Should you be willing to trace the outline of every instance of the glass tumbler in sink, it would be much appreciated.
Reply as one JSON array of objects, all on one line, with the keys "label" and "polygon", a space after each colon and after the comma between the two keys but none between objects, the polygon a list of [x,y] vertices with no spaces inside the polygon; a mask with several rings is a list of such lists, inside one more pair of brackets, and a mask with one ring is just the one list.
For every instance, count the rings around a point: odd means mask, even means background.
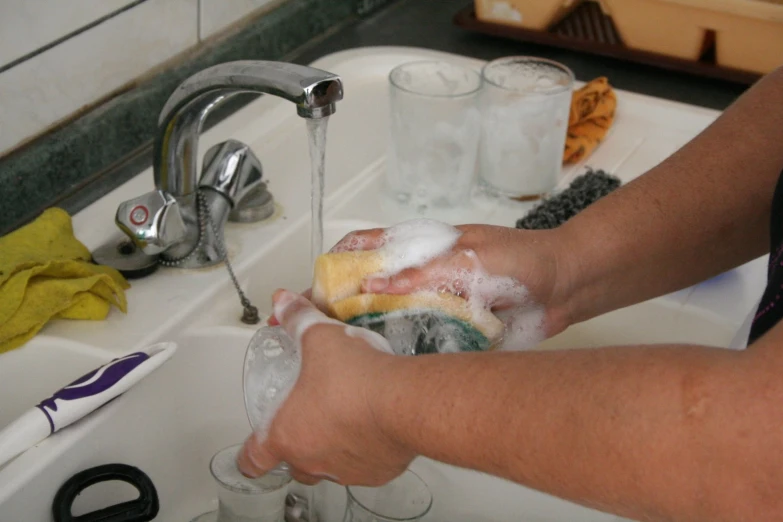
[{"label": "glass tumbler in sink", "polygon": [[479,73],[470,68],[441,61],[419,61],[402,64],[393,69],[389,75],[390,89],[390,126],[389,149],[386,177],[387,189],[401,205],[422,213],[432,208],[452,208],[464,205],[468,202],[476,179],[477,153],[481,129],[477,98],[482,82]]},{"label": "glass tumbler in sink", "polygon": [[218,487],[218,509],[204,514],[192,520],[192,522],[285,522],[285,503],[288,487],[292,480],[289,474],[281,470],[274,470],[256,479],[247,478],[237,469],[236,458],[243,444],[237,444],[218,451],[210,461],[210,471]]},{"label": "glass tumbler in sink", "polygon": [[413,522],[421,520],[431,509],[433,502],[433,498],[425,482],[414,472],[408,470],[382,487],[362,487],[350,486],[346,488],[347,496],[347,503],[343,522]]},{"label": "glass tumbler in sink", "polygon": [[[246,477],[239,471],[236,460],[243,444],[235,444],[216,453],[210,462],[210,472],[218,487],[218,510],[202,514],[191,522],[285,522],[286,498],[292,478],[285,462],[261,477],[253,479]],[[274,415],[290,392],[298,377],[301,360],[293,342],[281,327],[264,326],[255,333],[248,346],[244,360],[243,379],[246,412],[253,431],[267,431]]]},{"label": "glass tumbler in sink", "polygon": [[[301,352],[291,338],[281,326],[263,326],[255,333],[248,346],[245,358],[243,383],[246,409],[252,429],[265,435],[268,431],[274,416],[290,393],[298,378],[301,367]],[[347,508],[344,515],[345,522],[417,521],[431,509],[432,496],[425,482],[411,471],[407,471],[386,485],[378,488],[365,487],[347,487]],[[317,522],[321,517],[320,487],[306,487],[304,506],[307,515],[301,519],[311,522]],[[290,480],[289,467],[284,463],[269,473],[270,477],[286,477]],[[277,497],[275,505],[279,505],[281,499]]]},{"label": "glass tumbler in sink", "polygon": [[547,59],[531,57],[507,57],[488,62],[482,70],[483,84],[480,100],[483,130],[479,150],[479,177],[484,188],[492,194],[532,200],[550,193],[556,186],[560,178],[575,75],[566,66]]}]

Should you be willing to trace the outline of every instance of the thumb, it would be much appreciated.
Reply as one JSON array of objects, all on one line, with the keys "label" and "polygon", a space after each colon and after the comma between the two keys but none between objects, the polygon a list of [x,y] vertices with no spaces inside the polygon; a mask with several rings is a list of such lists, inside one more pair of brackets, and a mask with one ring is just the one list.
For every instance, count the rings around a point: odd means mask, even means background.
[{"label": "thumb", "polygon": [[405,294],[418,289],[427,289],[434,283],[432,270],[427,268],[411,268],[402,271],[390,277],[368,277],[362,284],[362,290],[367,293]]},{"label": "thumb", "polygon": [[462,295],[465,291],[465,277],[467,270],[462,266],[466,264],[462,258],[464,254],[460,253],[435,259],[423,267],[406,269],[388,278],[371,277],[365,280],[362,285],[362,290],[366,293],[407,294],[422,290],[431,291],[442,291]]},{"label": "thumb", "polygon": [[394,275],[390,278],[367,278],[361,286],[364,293],[407,294],[422,290],[431,291],[449,292],[467,299],[469,287],[476,278],[477,270],[481,266],[475,251],[468,249],[460,249],[434,259],[424,266],[406,269]]},{"label": "thumb", "polygon": [[257,478],[267,473],[276,467],[281,462],[268,449],[260,433],[256,432],[247,438],[237,457],[237,464],[238,468],[243,475],[252,478]]},{"label": "thumb", "polygon": [[329,318],[323,313],[310,301],[301,295],[287,290],[277,290],[273,296],[274,316],[288,334],[297,344],[301,343],[302,337],[309,328],[318,324],[332,324],[343,325],[339,321]]}]

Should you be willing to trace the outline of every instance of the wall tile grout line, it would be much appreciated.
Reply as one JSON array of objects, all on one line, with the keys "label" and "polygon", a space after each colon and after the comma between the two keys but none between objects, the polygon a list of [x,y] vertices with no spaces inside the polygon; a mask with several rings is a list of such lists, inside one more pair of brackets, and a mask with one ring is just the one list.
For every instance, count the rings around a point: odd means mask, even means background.
[{"label": "wall tile grout line", "polygon": [[0,74],[44,53],[73,38],[92,29],[113,18],[128,11],[148,0],[135,0],[123,7],[105,15],[79,28],[32,51],[0,67]]}]

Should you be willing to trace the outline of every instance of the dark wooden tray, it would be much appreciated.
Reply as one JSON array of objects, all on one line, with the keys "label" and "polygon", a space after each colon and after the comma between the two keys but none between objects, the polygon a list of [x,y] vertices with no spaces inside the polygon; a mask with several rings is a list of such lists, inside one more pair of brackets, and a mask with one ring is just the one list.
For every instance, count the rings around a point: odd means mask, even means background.
[{"label": "dark wooden tray", "polygon": [[485,22],[477,19],[473,3],[459,11],[454,17],[454,24],[467,30],[494,36],[562,48],[654,66],[659,68],[749,85],[757,81],[762,75],[750,72],[722,67],[715,63],[714,36],[708,34],[702,55],[697,61],[687,60],[629,48],[623,42],[610,16],[605,15],[596,2],[584,2],[564,18],[547,29],[539,31]]}]

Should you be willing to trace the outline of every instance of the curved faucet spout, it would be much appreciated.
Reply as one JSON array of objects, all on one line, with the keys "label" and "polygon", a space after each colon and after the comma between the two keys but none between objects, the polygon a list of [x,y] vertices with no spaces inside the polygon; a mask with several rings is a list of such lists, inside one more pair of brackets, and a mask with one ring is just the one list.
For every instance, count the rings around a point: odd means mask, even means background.
[{"label": "curved faucet spout", "polygon": [[188,196],[198,189],[199,182],[197,173],[198,155],[198,140],[202,125],[207,116],[215,107],[235,94],[246,92],[269,94],[281,97],[294,103],[300,116],[313,119],[327,117],[336,111],[336,102],[343,98],[343,86],[339,77],[328,72],[302,65],[267,61],[236,61],[213,66],[194,75],[181,84],[169,98],[160,115],[154,153],[154,174],[156,187],[176,197]]},{"label": "curved faucet spout", "polygon": [[261,162],[246,145],[232,139],[221,143],[205,154],[202,176],[198,175],[198,142],[203,123],[213,109],[234,95],[245,92],[275,95],[294,103],[299,116],[311,119],[325,118],[335,112],[337,102],[343,99],[343,83],[337,75],[314,68],[290,63],[266,61],[238,61],[220,64],[204,70],[185,80],[170,96],[160,115],[153,153],[155,190],[122,203],[115,214],[115,222],[145,253],[160,256],[160,263],[186,268],[209,266],[222,261],[225,256],[222,238],[224,225],[232,212],[242,220],[261,220],[272,201],[270,194],[258,191],[263,186]]}]

